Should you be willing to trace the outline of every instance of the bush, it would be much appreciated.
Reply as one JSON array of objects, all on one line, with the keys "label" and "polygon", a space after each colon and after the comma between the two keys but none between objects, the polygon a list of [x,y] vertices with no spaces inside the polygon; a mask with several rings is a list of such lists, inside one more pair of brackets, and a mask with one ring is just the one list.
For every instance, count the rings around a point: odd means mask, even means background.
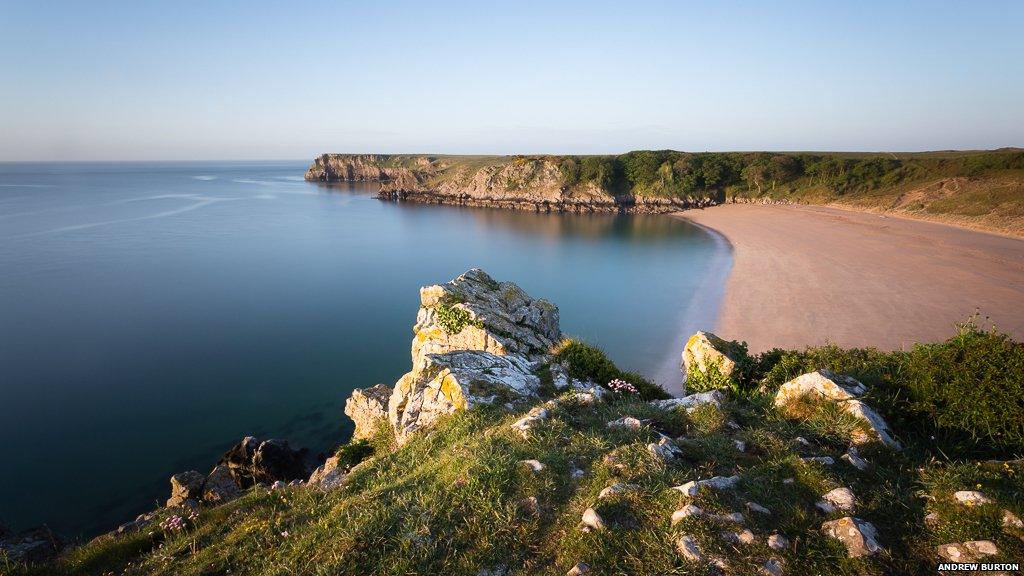
[{"label": "bush", "polygon": [[367,458],[373,455],[375,451],[374,447],[366,439],[360,439],[341,446],[337,450],[334,455],[339,458],[338,467],[347,471]]},{"label": "bush", "polygon": [[456,334],[460,332],[468,325],[481,326],[480,322],[472,319],[470,312],[463,308],[458,307],[448,303],[441,303],[436,308],[437,320],[445,329],[450,334]]},{"label": "bush", "polygon": [[612,362],[602,350],[573,338],[568,338],[559,343],[553,351],[554,361],[563,364],[573,378],[585,381],[589,380],[604,386],[614,379],[624,380],[634,385],[637,389],[641,398],[645,400],[662,399],[671,397],[664,389],[636,373],[622,371]]}]

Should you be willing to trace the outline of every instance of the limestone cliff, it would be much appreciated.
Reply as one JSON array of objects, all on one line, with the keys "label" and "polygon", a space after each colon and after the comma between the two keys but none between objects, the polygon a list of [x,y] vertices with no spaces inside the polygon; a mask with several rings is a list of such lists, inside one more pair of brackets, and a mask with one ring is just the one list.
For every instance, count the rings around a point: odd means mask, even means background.
[{"label": "limestone cliff", "polygon": [[618,191],[612,183],[601,185],[594,182],[579,182],[568,185],[556,156],[530,156],[456,157],[450,156],[325,154],[315,159],[305,175],[306,180],[320,182],[380,182],[379,198],[386,200],[525,210],[543,212],[594,212],[663,213],[718,204],[717,194],[680,197],[647,196]]}]

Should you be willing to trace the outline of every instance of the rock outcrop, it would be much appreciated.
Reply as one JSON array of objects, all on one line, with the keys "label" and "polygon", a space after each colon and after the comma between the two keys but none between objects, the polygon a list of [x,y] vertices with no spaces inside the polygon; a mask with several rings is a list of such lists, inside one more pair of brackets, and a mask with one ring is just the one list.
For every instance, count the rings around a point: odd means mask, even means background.
[{"label": "rock outcrop", "polygon": [[202,498],[202,492],[206,477],[202,474],[196,471],[186,471],[172,476],[170,480],[171,488],[171,494],[165,505],[169,507],[187,505],[197,505]]},{"label": "rock outcrop", "polygon": [[258,484],[272,484],[278,481],[287,482],[308,477],[313,467],[307,448],[297,449],[292,448],[287,440],[275,439],[260,441],[254,437],[247,437],[224,454],[219,464],[226,466],[238,487],[245,488]]},{"label": "rock outcrop", "polygon": [[[411,349],[412,369],[396,383],[388,401],[387,416],[399,443],[403,443],[416,431],[430,426],[440,417],[481,404],[504,403],[534,396],[542,382],[536,373],[540,362],[548,358],[549,351],[561,337],[557,307],[543,299],[534,299],[513,283],[496,281],[480,269],[473,269],[448,283],[424,287],[420,291],[421,306],[418,312]],[[366,404],[364,391],[359,391],[356,399],[348,400],[353,407]],[[371,408],[355,412],[361,419],[375,410]]]},{"label": "rock outcrop", "polygon": [[371,437],[376,431],[377,427],[382,420],[386,420],[388,415],[388,403],[393,390],[384,384],[378,384],[369,388],[363,389],[355,389],[347,400],[343,412],[352,419],[355,424],[355,430],[352,437],[357,440]]},{"label": "rock outcrop", "polygon": [[858,398],[868,391],[863,384],[848,376],[838,376],[827,370],[820,370],[804,374],[783,384],[775,396],[774,405],[790,416],[800,416],[800,404],[805,401],[818,402],[823,401],[834,402],[849,414],[860,420],[863,425],[852,433],[851,441],[855,444],[863,444],[874,441],[878,441],[889,447],[899,449],[900,445],[894,438],[891,430],[879,414]]}]

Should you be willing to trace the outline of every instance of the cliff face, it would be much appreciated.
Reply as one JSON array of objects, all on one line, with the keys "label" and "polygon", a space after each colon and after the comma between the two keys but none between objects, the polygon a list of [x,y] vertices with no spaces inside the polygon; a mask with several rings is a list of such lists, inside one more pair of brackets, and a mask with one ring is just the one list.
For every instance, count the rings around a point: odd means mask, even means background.
[{"label": "cliff face", "polygon": [[449,157],[394,155],[366,155],[324,154],[317,158],[306,172],[305,180],[322,182],[373,181],[381,183],[379,197],[385,200],[525,210],[543,212],[595,212],[662,213],[717,204],[711,196],[680,198],[647,197],[615,192],[592,182],[566,186],[555,157],[471,157],[456,161]]}]

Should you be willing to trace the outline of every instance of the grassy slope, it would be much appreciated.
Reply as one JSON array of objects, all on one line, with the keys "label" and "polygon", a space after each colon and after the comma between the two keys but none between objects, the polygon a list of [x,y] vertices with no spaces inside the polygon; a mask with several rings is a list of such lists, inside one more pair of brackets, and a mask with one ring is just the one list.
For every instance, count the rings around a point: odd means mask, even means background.
[{"label": "grassy slope", "polygon": [[[844,435],[855,423],[836,410],[822,405],[797,422],[783,418],[772,408],[770,392],[735,393],[721,412],[707,406],[690,414],[661,411],[630,397],[590,406],[566,401],[525,441],[508,426],[526,410],[481,409],[451,416],[435,429],[395,451],[386,425],[374,441],[376,456],[356,467],[343,488],[329,493],[298,487],[275,491],[257,490],[234,502],[204,511],[185,533],[165,534],[154,528],[131,535],[102,539],[71,552],[58,565],[28,570],[26,574],[478,574],[481,569],[508,568],[510,574],[563,574],[578,561],[589,563],[593,574],[702,574],[709,568],[683,562],[672,549],[680,534],[693,534],[707,555],[726,559],[730,574],[754,574],[769,556],[784,559],[787,574],[924,574],[933,572],[937,544],[978,539],[993,539],[1005,560],[1024,560],[1024,533],[1008,533],[1000,527],[1003,508],[1024,517],[1024,463],[948,461],[928,433],[895,427],[907,447],[898,454],[878,447],[861,452],[874,466],[864,473],[837,459],[845,449]],[[772,367],[757,377],[769,387],[810,364],[841,369],[874,384],[875,403],[892,420],[906,406],[882,404],[882,397],[900,383],[883,384],[888,375],[965,366],[950,386],[973,373],[978,385],[1014,376],[1021,369],[1019,345],[977,332],[920,350],[921,357],[906,356],[903,365],[895,354],[822,348],[804,353],[772,354],[759,361]],[[887,552],[869,560],[849,560],[840,545],[822,536],[818,528],[828,517],[814,508],[821,493],[839,486],[850,486],[858,499],[856,516],[875,523]],[[673,511],[690,501],[711,512],[743,512],[758,541],[748,546],[725,544],[718,535],[726,526],[707,519],[689,518],[673,528],[669,520]],[[742,479],[736,492],[703,491],[691,500],[668,488],[686,481],[739,473]],[[656,431],[681,438],[685,457],[668,465],[651,455],[645,445],[657,439]],[[998,503],[968,509],[951,501],[952,491],[978,488]],[[579,529],[581,514],[591,506],[611,525],[608,531],[587,533]],[[608,429],[606,423],[627,414],[650,422],[638,431]],[[617,481],[636,484],[639,489],[599,501],[598,492]],[[783,553],[768,550],[765,539],[776,529],[788,537],[792,547]],[[971,360],[986,356],[999,366],[996,373],[979,374]],[[832,455],[838,462],[831,467],[800,460],[805,455]],[[769,517],[746,511],[745,502],[756,501],[774,512]],[[535,458],[547,466],[537,474],[519,462]],[[922,519],[933,511],[940,521],[927,526]],[[539,514],[525,503],[529,497],[537,498]],[[570,475],[573,466],[587,472],[577,480]],[[746,452],[736,450],[734,439],[747,443]]]}]

